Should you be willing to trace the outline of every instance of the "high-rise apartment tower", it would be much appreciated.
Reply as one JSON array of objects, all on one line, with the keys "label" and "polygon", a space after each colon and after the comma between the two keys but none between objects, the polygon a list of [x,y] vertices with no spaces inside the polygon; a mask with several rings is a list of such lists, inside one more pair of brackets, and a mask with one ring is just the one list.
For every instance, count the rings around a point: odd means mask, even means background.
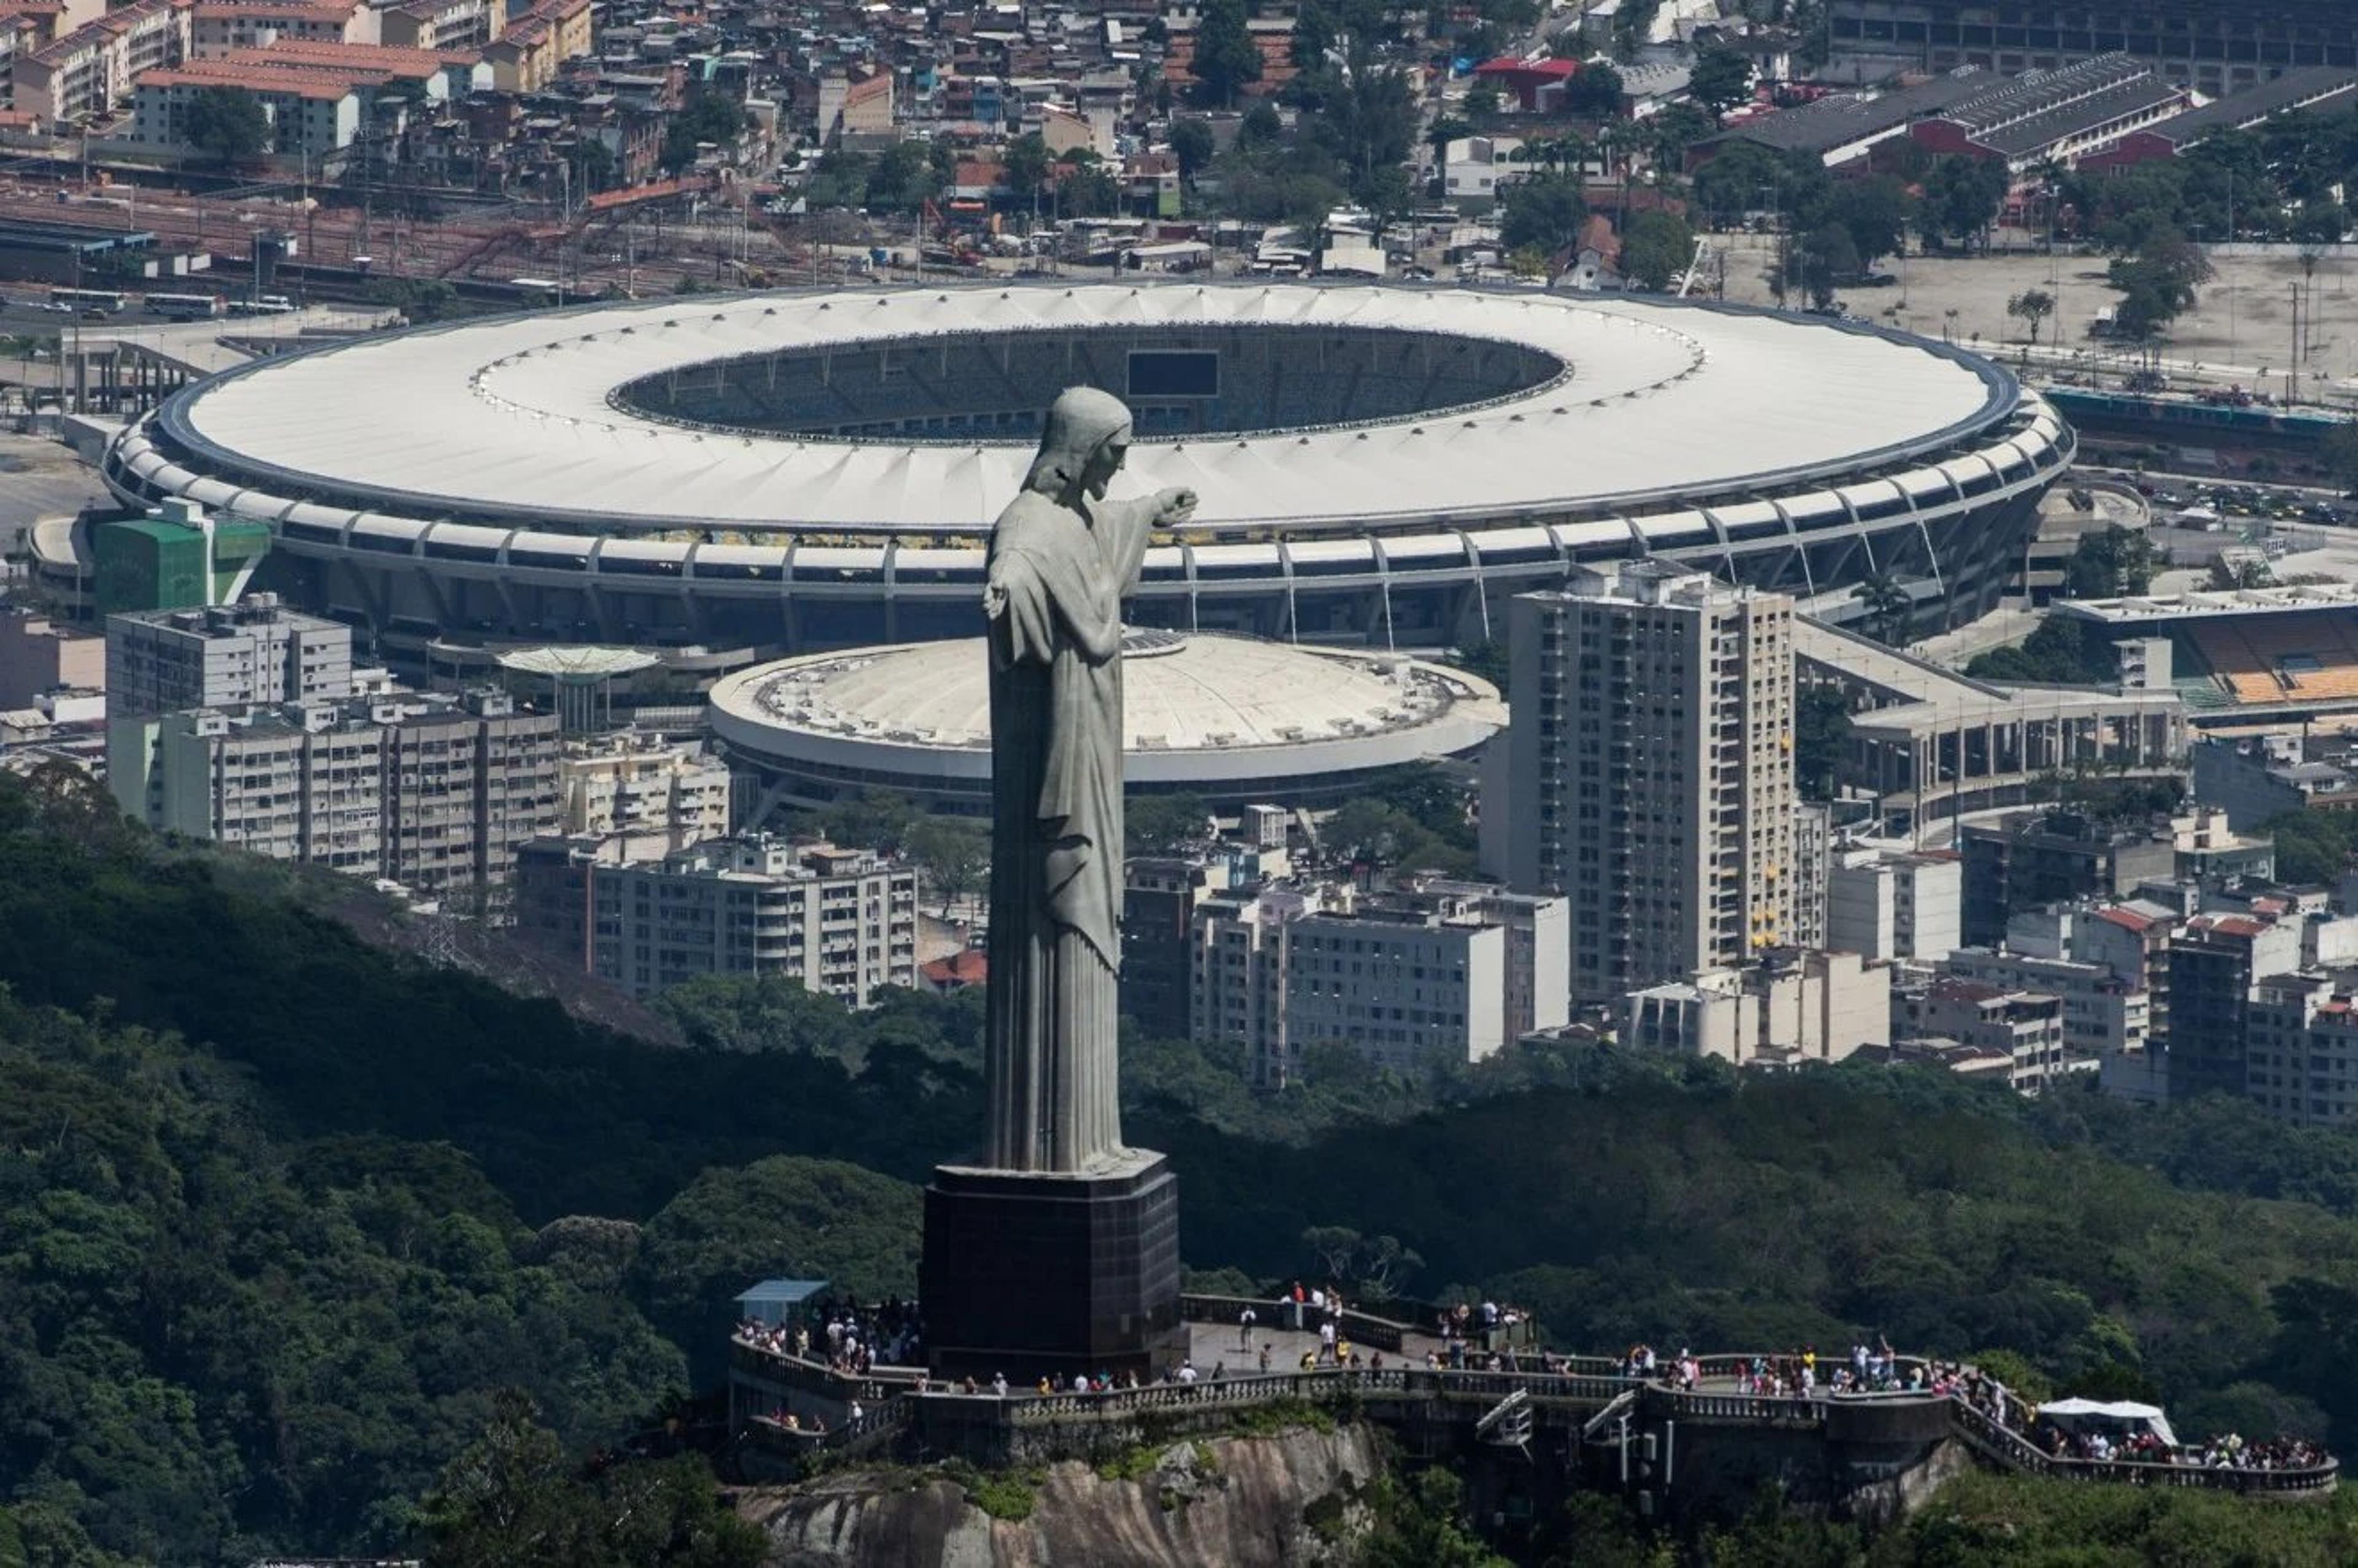
[{"label": "high-rise apartment tower", "polygon": [[1732,586],[1668,563],[1643,561],[1576,573],[1567,589],[1518,597],[1511,608],[1511,713],[1505,801],[1484,804],[1507,813],[1508,872],[1519,890],[1561,893],[1569,900],[1572,995],[1575,1002],[1615,1002],[1630,990],[1747,961],[1765,948],[1794,940],[1795,841],[1793,602],[1786,596]]}]

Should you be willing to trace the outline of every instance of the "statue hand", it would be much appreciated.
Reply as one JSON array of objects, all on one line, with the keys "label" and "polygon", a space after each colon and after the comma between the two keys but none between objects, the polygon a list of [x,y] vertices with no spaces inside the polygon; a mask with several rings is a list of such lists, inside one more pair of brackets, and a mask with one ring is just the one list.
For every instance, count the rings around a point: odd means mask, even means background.
[{"label": "statue hand", "polygon": [[1008,608],[1008,593],[1004,584],[992,582],[986,585],[983,596],[983,606],[987,620],[995,622],[1002,617]]},{"label": "statue hand", "polygon": [[1173,526],[1183,524],[1191,518],[1197,505],[1197,496],[1191,489],[1178,487],[1160,491],[1155,498],[1157,505],[1157,522],[1159,525]]}]

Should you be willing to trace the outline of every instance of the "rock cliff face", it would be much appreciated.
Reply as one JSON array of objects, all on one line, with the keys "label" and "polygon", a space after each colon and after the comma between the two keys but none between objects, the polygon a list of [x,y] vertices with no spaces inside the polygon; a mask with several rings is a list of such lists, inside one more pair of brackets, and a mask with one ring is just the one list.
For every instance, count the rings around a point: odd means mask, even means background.
[{"label": "rock cliff face", "polygon": [[824,1476],[795,1488],[746,1495],[740,1509],[769,1532],[771,1568],[1287,1568],[1343,1562],[1371,1521],[1363,1496],[1382,1467],[1376,1436],[1364,1426],[1327,1431],[1296,1430],[1269,1437],[1184,1441],[1142,1454],[1115,1478],[1082,1464],[1062,1463],[1031,1476],[990,1477],[998,1512],[1015,1512],[1000,1500],[1031,1498],[1031,1513],[1022,1519],[994,1518],[970,1500],[960,1486],[936,1473],[885,1470]]}]

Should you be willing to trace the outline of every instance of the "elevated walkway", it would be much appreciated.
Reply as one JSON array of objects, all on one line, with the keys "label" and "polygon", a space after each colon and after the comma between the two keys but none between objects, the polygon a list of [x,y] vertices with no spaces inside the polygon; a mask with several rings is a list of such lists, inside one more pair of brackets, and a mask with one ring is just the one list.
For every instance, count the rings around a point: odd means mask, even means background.
[{"label": "elevated walkway", "polygon": [[[1106,1457],[1148,1443],[1222,1431],[1256,1410],[1319,1410],[1383,1424],[1427,1456],[1500,1445],[1549,1444],[1574,1457],[1606,1445],[1622,1451],[1640,1434],[1682,1432],[1692,1449],[1711,1431],[1768,1433],[1839,1455],[1876,1454],[1866,1473],[1928,1463],[1934,1451],[1952,1442],[1994,1468],[2092,1484],[2168,1486],[2298,1499],[2328,1496],[2338,1487],[2338,1459],[2301,1468],[2260,1469],[2146,1461],[2098,1461],[2052,1455],[1961,1396],[1916,1391],[1764,1395],[1744,1386],[1750,1354],[1700,1357],[1698,1385],[1684,1390],[1663,1379],[1630,1379],[1608,1357],[1548,1356],[1555,1370],[1438,1370],[1412,1358],[1384,1366],[1242,1373],[1097,1392],[973,1392],[924,1381],[914,1368],[878,1368],[857,1378],[740,1339],[731,1347],[741,1366],[761,1370],[771,1388],[838,1400],[814,1421],[739,1411],[740,1444],[764,1452],[776,1473],[798,1475],[815,1461],[896,1450],[1001,1465]],[[1898,1358],[1901,1372],[1930,1368],[1921,1359]],[[1390,1323],[1408,1345],[1418,1337],[1410,1325]]]}]

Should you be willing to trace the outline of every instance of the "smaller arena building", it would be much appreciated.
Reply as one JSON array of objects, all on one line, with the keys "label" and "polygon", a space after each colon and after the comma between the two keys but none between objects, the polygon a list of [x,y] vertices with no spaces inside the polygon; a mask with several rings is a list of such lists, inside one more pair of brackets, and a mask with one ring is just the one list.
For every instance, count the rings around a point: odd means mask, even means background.
[{"label": "smaller arena building", "polygon": [[[1347,797],[1372,774],[1406,763],[1473,753],[1506,724],[1506,707],[1489,682],[1444,665],[1393,653],[1315,648],[1232,635],[1131,629],[1124,643],[1125,784],[1130,792],[1197,794],[1216,811],[1262,801],[1310,806]],[[865,790],[898,791],[938,810],[987,816],[990,807],[988,654],[983,641],[975,638],[806,655],[761,665],[723,679],[709,694],[708,722],[736,766],[755,771],[771,787],[763,813],[778,805],[817,805]]]},{"label": "smaller arena building", "polygon": [[2358,583],[2322,583],[2058,602],[2055,612],[2096,626],[2107,642],[2169,642],[2169,677],[2195,724],[2212,728],[2358,712]]}]

